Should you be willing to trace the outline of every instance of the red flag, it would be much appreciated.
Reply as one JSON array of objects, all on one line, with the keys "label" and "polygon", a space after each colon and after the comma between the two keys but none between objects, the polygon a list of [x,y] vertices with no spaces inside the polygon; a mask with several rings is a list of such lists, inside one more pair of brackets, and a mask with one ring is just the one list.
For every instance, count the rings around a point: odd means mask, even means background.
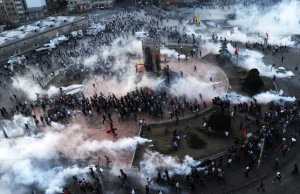
[{"label": "red flag", "polygon": [[243,135],[246,140],[247,138],[247,129],[244,129],[243,131]]},{"label": "red flag", "polygon": [[267,39],[269,36],[269,34],[267,32],[266,35]]},{"label": "red flag", "polygon": [[148,89],[148,95],[151,95],[152,93],[151,89]]},{"label": "red flag", "polygon": [[238,52],[238,47],[237,47],[234,53],[235,55],[239,55],[238,54],[239,50]]}]

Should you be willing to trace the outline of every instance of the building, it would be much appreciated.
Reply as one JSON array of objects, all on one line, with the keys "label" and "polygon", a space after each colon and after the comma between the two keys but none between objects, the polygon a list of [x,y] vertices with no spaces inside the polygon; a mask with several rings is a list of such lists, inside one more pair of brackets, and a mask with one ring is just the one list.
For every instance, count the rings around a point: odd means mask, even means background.
[{"label": "building", "polygon": [[5,8],[2,0],[0,0],[0,23],[2,24],[6,23],[4,22],[8,20],[8,19],[7,15],[6,10]]},{"label": "building", "polygon": [[68,0],[68,4],[67,6],[69,10],[79,9],[83,9],[90,8],[91,6],[91,0]]},{"label": "building", "polygon": [[24,0],[26,9],[26,18],[27,20],[31,20],[33,21],[39,19],[45,18],[48,14],[48,12],[46,8],[46,1],[44,0]]},{"label": "building", "polygon": [[4,20],[9,21],[15,23],[25,22],[25,21],[38,19],[43,18],[47,15],[46,8],[46,4],[45,0],[0,0],[0,14],[1,18],[4,18]]},{"label": "building", "polygon": [[95,8],[105,9],[106,8],[112,8],[115,3],[115,0],[92,0],[92,6]]},{"label": "building", "polygon": [[24,5],[23,7],[23,2],[20,0],[2,0],[1,8],[2,12],[2,15],[5,11],[6,17],[3,18],[7,21],[14,22],[19,22],[20,20],[20,18],[24,18],[25,14]]},{"label": "building", "polygon": [[68,9],[71,10],[78,8],[79,9],[87,9],[92,8],[105,9],[112,8],[114,6],[115,2],[115,0],[68,0]]},{"label": "building", "polygon": [[88,22],[87,18],[83,17],[73,17],[59,16],[57,17],[49,17],[44,20],[38,21],[33,23],[29,25],[22,26],[13,30],[7,31],[0,33],[0,61],[6,61],[9,57],[17,54],[18,55],[28,52],[35,46],[38,47],[50,42],[50,39],[53,39],[57,34],[68,35],[73,31],[78,30],[85,30],[88,26]]}]

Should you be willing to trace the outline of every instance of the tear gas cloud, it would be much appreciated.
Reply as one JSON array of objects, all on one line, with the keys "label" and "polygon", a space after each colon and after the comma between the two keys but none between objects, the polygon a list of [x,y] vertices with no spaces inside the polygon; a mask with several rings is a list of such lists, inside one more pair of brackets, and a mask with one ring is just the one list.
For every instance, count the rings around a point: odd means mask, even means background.
[{"label": "tear gas cloud", "polygon": [[[37,83],[27,75],[23,76],[12,77],[13,82],[12,85],[15,88],[19,90],[24,94],[25,94],[28,99],[33,101],[36,100],[37,96],[36,94],[43,95],[47,95],[50,97],[51,97],[60,93],[60,89],[55,86],[50,86],[48,90],[45,90]],[[82,90],[83,86],[83,85],[78,84],[74,84],[66,87],[61,87],[64,92],[68,94],[73,94]]]},{"label": "tear gas cloud", "polygon": [[254,95],[252,98],[238,94],[234,92],[227,93],[222,95],[223,100],[224,99],[228,99],[232,102],[230,103],[236,104],[245,102],[249,103],[252,101],[254,101],[253,98],[256,99],[258,104],[267,104],[273,102],[281,104],[281,103],[286,102],[295,102],[296,100],[296,98],[295,97],[291,97],[283,96],[284,92],[281,90],[278,92],[272,91],[268,91],[258,94]]},{"label": "tear gas cloud", "polygon": [[143,176],[148,177],[153,177],[157,176],[158,169],[159,169],[163,170],[168,169],[169,173],[171,176],[175,174],[184,175],[188,175],[191,171],[191,167],[195,167],[201,163],[201,162],[195,160],[189,156],[185,156],[184,160],[182,161],[175,157],[169,156],[164,155],[157,152],[153,152],[148,150],[144,153],[143,159],[140,163],[140,170]]},{"label": "tear gas cloud", "polygon": [[200,92],[203,97],[203,100],[211,100],[213,96],[217,96],[221,93],[226,91],[218,91],[214,90],[213,86],[215,85],[217,89],[220,82],[205,82],[201,81],[194,77],[190,76],[189,76],[185,78],[181,78],[177,80],[172,84],[170,89],[170,93],[174,95],[186,96],[190,99],[199,98],[199,96]]},{"label": "tear gas cloud", "polygon": [[[294,76],[294,73],[290,71],[285,71],[279,72],[282,70],[282,66],[280,69],[276,68],[272,68],[272,65],[266,65],[263,61],[263,59],[264,55],[257,51],[246,49],[240,49],[239,52],[239,59],[238,66],[239,66],[245,69],[250,70],[254,68],[258,69],[258,72],[259,70],[261,76],[270,77],[270,78],[274,76],[274,74],[277,78],[281,78]],[[227,44],[228,49],[230,53],[234,54],[235,49],[231,44]],[[237,60],[235,56],[232,57],[232,62],[236,64],[236,60]]]},{"label": "tear gas cloud", "polygon": [[139,137],[135,137],[131,138],[121,138],[114,142],[107,140],[105,140],[100,142],[95,140],[91,141],[86,141],[82,144],[80,145],[78,149],[78,153],[90,152],[94,152],[98,151],[103,150],[110,153],[115,154],[119,152],[126,151],[133,151],[135,150],[137,145],[140,144],[145,144],[143,143],[151,142],[151,140]]},{"label": "tear gas cloud", "polygon": [[299,14],[300,4],[295,0],[290,1],[286,0],[278,4],[276,4],[276,8],[274,7],[267,8],[266,10],[261,10],[261,7],[253,5],[246,7],[239,5],[236,9],[236,20],[229,21],[230,24],[234,26],[239,26],[249,33],[259,33],[263,38],[266,37],[266,33],[270,34],[268,42],[272,44],[294,45],[290,38],[292,34],[300,34],[300,22],[299,24],[300,16]]},{"label": "tear gas cloud", "polygon": [[[294,76],[294,73],[291,71],[286,71],[285,68],[277,64],[273,69],[271,64],[267,65],[263,62],[264,55],[258,51],[246,49],[240,48],[239,51],[239,57],[238,66],[248,70],[255,68],[259,71],[261,76],[263,76],[273,78],[274,74],[277,78],[281,78]],[[219,52],[221,45],[220,43],[207,42],[203,45],[206,49],[214,54],[219,54]],[[228,51],[232,54],[232,58],[231,59],[232,63],[237,63],[237,57],[234,55],[235,49],[231,44],[227,44]]]},{"label": "tear gas cloud", "polygon": [[[203,39],[211,39],[212,34],[214,33],[218,36],[227,38],[227,40],[237,41],[246,43],[247,42],[253,43],[256,42],[262,43],[266,37],[266,33],[269,33],[268,43],[275,45],[283,45],[292,46],[296,43],[291,40],[291,35],[300,33],[300,22],[299,24],[300,16],[298,13],[300,8],[300,3],[295,0],[286,0],[276,4],[276,7],[269,7],[262,9],[261,5],[250,5],[245,7],[241,4],[233,6],[232,7],[231,11],[227,12],[223,10],[216,10],[216,12],[225,13],[236,13],[236,20],[228,20],[229,24],[235,28],[230,30],[219,28],[214,32],[212,31],[204,32],[200,33]],[[180,28],[188,34],[193,34],[198,35],[199,26],[188,25]],[[208,23],[211,25],[216,26],[215,23]],[[197,12],[195,13],[201,13],[201,9]],[[225,19],[225,15],[223,15],[223,19]],[[202,14],[204,17],[206,16]]]},{"label": "tear gas cloud", "polygon": [[111,44],[112,45],[104,46],[96,50],[94,54],[89,57],[85,58],[83,62],[84,66],[89,67],[91,67],[101,65],[105,65],[97,62],[101,60],[105,63],[110,62],[108,58],[113,57],[115,60],[113,66],[112,65],[113,70],[116,70],[123,69],[128,66],[133,64],[126,63],[127,60],[128,62],[128,58],[127,54],[131,54],[139,56],[143,55],[142,54],[142,42],[133,38],[134,37],[131,37],[127,39],[119,38],[115,39]]},{"label": "tear gas cloud", "polygon": [[173,49],[169,49],[165,47],[163,48],[161,48],[160,51],[161,55],[164,56],[176,58],[178,57],[179,53]]},{"label": "tear gas cloud", "polygon": [[[85,155],[81,153],[96,152],[104,150],[114,154],[134,150],[138,144],[142,144],[151,141],[140,137],[126,138],[113,142],[107,140],[102,142],[88,139],[81,141],[84,135],[81,126],[68,126],[68,130],[61,130],[63,125],[53,125],[45,130],[43,135],[26,136],[22,137],[16,137],[23,134],[24,128],[24,123],[28,122],[28,118],[18,115],[13,118],[13,121],[5,121],[4,129],[8,132],[9,137],[14,137],[16,138],[1,138],[0,141],[1,145],[0,150],[1,159],[0,170],[1,174],[0,179],[0,185],[1,191],[5,191],[6,194],[12,194],[18,191],[18,193],[23,194],[33,192],[26,189],[33,185],[49,194],[61,192],[66,180],[70,178],[71,176],[86,173],[88,172],[88,168],[74,166],[66,168],[62,167],[57,167],[53,168],[53,161],[59,161],[60,155],[60,148],[62,145],[71,147],[68,150],[74,150],[74,156],[76,159]],[[70,133],[75,134],[80,138],[71,138],[79,141],[66,144],[62,144],[70,140]],[[81,131],[73,131],[77,128],[81,128]]]}]

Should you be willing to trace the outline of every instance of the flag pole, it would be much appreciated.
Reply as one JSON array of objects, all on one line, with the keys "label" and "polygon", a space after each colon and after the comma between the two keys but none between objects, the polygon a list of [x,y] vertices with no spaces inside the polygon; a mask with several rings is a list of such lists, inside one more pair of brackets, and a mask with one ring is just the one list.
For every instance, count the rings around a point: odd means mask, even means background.
[{"label": "flag pole", "polygon": [[238,65],[238,61],[239,57],[238,59],[239,52],[239,48],[237,46],[236,50],[237,48],[237,67]]}]

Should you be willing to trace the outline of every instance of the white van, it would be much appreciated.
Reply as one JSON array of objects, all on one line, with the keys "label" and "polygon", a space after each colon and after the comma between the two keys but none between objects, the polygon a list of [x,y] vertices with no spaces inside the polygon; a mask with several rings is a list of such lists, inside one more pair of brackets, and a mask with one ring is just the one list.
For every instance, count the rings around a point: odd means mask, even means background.
[{"label": "white van", "polygon": [[79,31],[75,31],[71,32],[71,36],[74,38],[82,38],[83,37],[83,33],[82,30],[77,30]]},{"label": "white van", "polygon": [[135,38],[140,39],[144,39],[149,37],[149,33],[142,31],[140,32],[135,32]]}]

